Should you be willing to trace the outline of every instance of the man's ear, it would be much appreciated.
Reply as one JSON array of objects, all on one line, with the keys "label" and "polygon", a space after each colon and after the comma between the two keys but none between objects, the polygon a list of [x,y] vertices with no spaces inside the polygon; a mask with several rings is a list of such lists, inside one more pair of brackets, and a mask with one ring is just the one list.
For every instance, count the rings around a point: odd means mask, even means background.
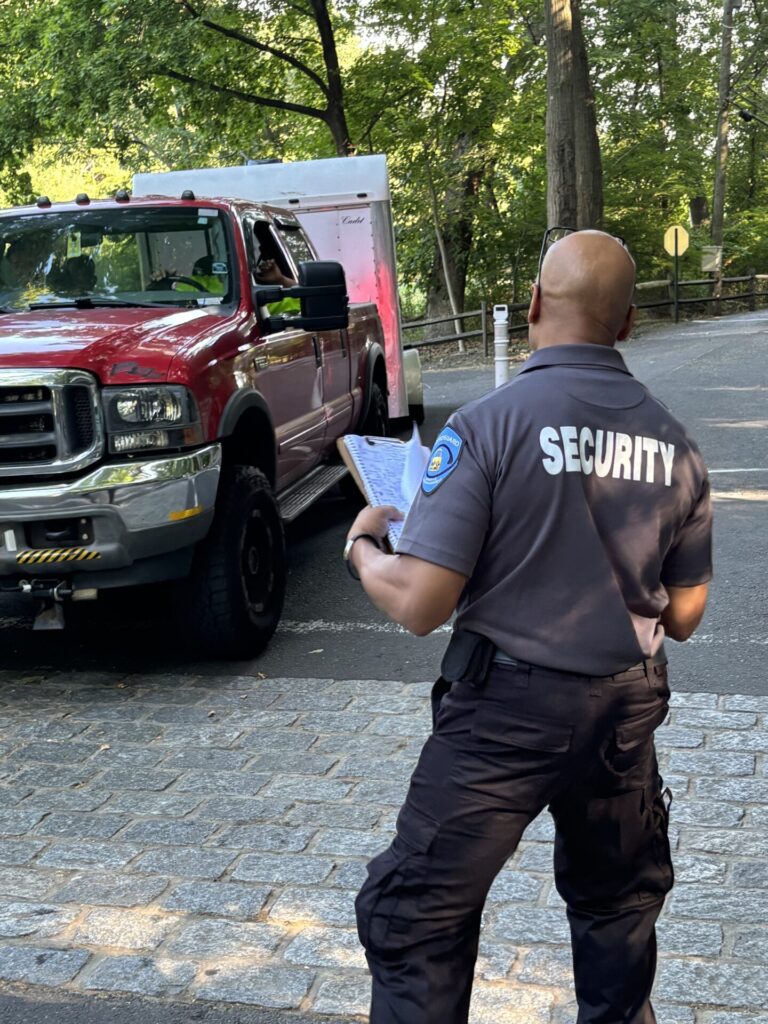
[{"label": "man's ear", "polygon": [[539,283],[532,284],[531,298],[527,318],[528,323],[533,324],[539,320],[541,307],[541,293]]},{"label": "man's ear", "polygon": [[631,331],[634,324],[637,308],[633,303],[629,308],[624,322],[617,336],[617,340],[622,341],[626,339]]}]

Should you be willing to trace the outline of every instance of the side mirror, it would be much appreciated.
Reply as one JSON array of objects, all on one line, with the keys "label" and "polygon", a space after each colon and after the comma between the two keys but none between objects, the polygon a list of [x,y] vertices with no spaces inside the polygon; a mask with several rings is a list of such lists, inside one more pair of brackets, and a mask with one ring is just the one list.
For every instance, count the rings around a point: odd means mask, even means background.
[{"label": "side mirror", "polygon": [[308,294],[299,294],[301,301],[301,319],[305,328],[311,330],[326,330],[347,328],[349,320],[349,303],[344,269],[340,263],[333,261],[307,261],[299,264],[299,275],[298,290],[307,288]]},{"label": "side mirror", "polygon": [[267,307],[288,298],[300,299],[300,315],[286,315],[268,316],[264,325],[270,333],[292,328],[316,331],[345,329],[349,322],[349,306],[344,269],[337,261],[307,261],[299,264],[299,280],[296,286],[289,288],[277,286],[258,286],[253,291],[254,303],[258,308]]}]

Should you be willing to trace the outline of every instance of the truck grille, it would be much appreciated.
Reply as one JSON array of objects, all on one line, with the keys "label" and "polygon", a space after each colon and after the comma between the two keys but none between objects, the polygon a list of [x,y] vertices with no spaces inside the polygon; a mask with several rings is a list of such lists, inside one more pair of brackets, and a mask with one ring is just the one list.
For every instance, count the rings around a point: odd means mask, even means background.
[{"label": "truck grille", "polygon": [[97,460],[103,449],[103,435],[99,413],[96,379],[84,372],[67,370],[39,371],[15,370],[0,370],[0,477],[62,473],[79,469]]}]

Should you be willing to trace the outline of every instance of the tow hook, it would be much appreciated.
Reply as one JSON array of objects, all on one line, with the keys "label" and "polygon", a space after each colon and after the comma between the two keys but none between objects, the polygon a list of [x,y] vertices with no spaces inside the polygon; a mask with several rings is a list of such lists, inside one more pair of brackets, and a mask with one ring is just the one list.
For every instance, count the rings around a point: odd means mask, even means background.
[{"label": "tow hook", "polygon": [[65,627],[65,619],[63,606],[61,602],[46,598],[38,600],[36,614],[33,625],[33,630],[49,631],[58,630],[63,630]]},{"label": "tow hook", "polygon": [[27,580],[20,580],[19,585],[20,592],[33,596],[36,600],[36,613],[33,625],[33,630],[63,630],[65,626],[65,620],[63,604],[64,598],[72,595],[72,589],[64,580],[57,583],[41,583],[35,584]]}]

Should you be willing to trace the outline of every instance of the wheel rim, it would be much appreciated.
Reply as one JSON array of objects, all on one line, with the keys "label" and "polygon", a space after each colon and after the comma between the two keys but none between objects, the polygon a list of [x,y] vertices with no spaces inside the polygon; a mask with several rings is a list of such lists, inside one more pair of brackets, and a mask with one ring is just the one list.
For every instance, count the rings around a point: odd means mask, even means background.
[{"label": "wheel rim", "polygon": [[241,579],[246,600],[252,617],[262,615],[268,610],[275,577],[275,539],[272,526],[262,514],[260,509],[252,512],[244,528],[241,547]]}]

